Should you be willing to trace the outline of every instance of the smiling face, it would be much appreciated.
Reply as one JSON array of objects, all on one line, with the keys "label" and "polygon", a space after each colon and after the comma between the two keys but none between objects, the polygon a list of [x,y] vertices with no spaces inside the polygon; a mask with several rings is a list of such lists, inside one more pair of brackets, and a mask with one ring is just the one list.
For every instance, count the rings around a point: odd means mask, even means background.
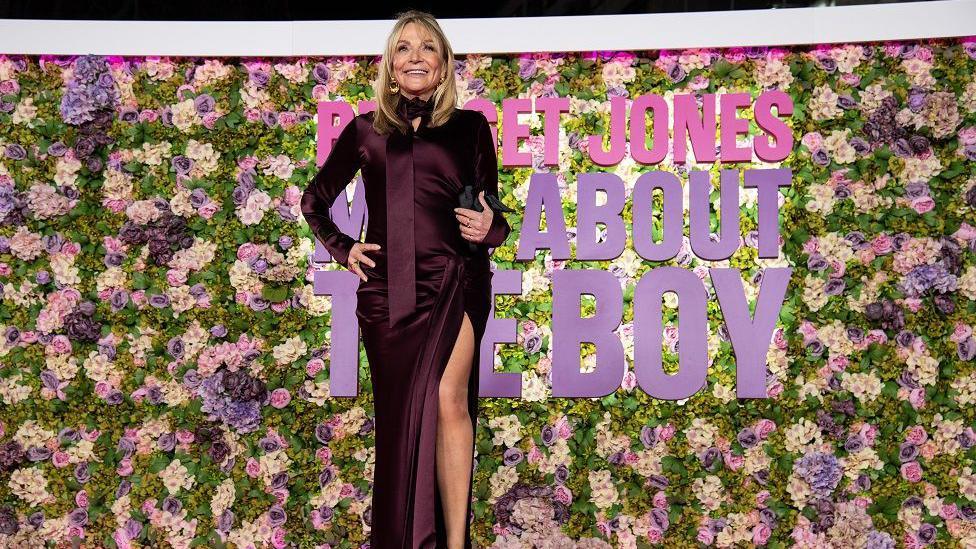
[{"label": "smiling face", "polygon": [[409,98],[418,97],[424,100],[429,99],[440,82],[444,69],[444,64],[442,60],[442,53],[435,39],[427,33],[423,27],[411,22],[404,26],[397,42],[394,47],[393,64],[393,77],[399,85],[401,93]]}]

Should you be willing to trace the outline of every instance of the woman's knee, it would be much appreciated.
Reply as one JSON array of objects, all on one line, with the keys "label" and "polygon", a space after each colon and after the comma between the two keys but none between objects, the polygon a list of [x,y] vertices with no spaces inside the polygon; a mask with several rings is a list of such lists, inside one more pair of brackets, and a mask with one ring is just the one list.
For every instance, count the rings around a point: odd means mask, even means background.
[{"label": "woman's knee", "polygon": [[473,360],[473,330],[469,320],[465,314],[450,360],[439,387],[439,405],[443,419],[452,420],[468,419],[468,383]]}]

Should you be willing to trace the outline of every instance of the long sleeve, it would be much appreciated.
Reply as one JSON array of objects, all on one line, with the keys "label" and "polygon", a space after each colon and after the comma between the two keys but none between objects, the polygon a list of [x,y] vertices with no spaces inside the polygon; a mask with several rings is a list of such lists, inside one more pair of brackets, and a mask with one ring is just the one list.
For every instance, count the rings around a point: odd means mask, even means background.
[{"label": "long sleeve", "polygon": [[301,201],[301,211],[314,235],[320,240],[336,262],[347,268],[348,255],[357,240],[341,232],[329,215],[329,211],[337,197],[342,193],[360,168],[361,161],[357,141],[357,121],[354,117],[342,130],[322,167],[304,191]]},{"label": "long sleeve", "polygon": [[[497,153],[487,118],[479,112],[474,166],[476,179],[475,184],[480,186],[480,190],[485,190],[486,200],[488,195],[498,196],[498,172]],[[486,236],[479,245],[494,248],[500,246],[506,239],[511,229],[502,212],[493,209],[492,223]],[[478,200],[477,195],[474,200]]]}]

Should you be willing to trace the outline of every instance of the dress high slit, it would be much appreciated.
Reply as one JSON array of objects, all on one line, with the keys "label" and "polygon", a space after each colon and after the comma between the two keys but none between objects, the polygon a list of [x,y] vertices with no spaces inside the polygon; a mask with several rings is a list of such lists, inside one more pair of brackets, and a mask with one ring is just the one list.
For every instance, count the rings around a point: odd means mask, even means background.
[{"label": "dress high slit", "polygon": [[[381,250],[364,252],[376,265],[359,264],[368,279],[357,287],[357,316],[371,376],[374,403],[375,459],[370,516],[370,545],[372,549],[447,548],[443,506],[437,483],[436,452],[440,382],[460,333],[465,312],[471,322],[474,338],[466,401],[472,429],[472,457],[477,431],[480,348],[491,307],[491,278],[489,249],[499,246],[511,231],[502,213],[495,211],[490,231],[474,252],[468,252],[454,210],[464,184],[474,184],[478,189],[497,196],[497,151],[485,116],[476,111],[456,110],[448,122],[437,127],[422,126],[408,134],[412,144],[405,154],[412,154],[413,177],[387,173],[390,160],[386,137],[372,130],[372,113],[358,114],[341,132],[326,161],[302,197],[302,211],[314,233],[338,263],[348,268],[348,253],[356,240],[340,231],[327,214],[331,204],[361,168],[369,216],[365,242],[382,244]],[[391,326],[389,254],[399,228],[386,223],[391,186],[405,183],[413,184],[416,305],[410,313]],[[465,518],[470,519],[474,475],[472,470],[467,488]],[[471,548],[471,520],[465,520],[465,548]]]}]

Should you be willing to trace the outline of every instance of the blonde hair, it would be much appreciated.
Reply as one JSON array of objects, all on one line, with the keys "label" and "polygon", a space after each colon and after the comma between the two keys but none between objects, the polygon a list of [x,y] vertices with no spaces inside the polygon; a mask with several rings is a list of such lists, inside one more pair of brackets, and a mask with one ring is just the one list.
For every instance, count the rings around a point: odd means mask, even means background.
[{"label": "blonde hair", "polygon": [[428,33],[436,42],[441,55],[441,60],[444,65],[444,81],[437,86],[432,95],[434,105],[430,122],[430,126],[438,126],[448,121],[456,109],[457,95],[454,74],[454,55],[451,46],[436,19],[427,12],[411,9],[397,15],[397,19],[386,41],[385,52],[379,67],[374,89],[376,104],[374,115],[373,126],[377,133],[386,134],[395,128],[406,134],[408,130],[408,123],[401,118],[396,111],[400,93],[391,93],[389,87],[392,82],[394,50],[404,27],[409,23],[415,23]]}]

